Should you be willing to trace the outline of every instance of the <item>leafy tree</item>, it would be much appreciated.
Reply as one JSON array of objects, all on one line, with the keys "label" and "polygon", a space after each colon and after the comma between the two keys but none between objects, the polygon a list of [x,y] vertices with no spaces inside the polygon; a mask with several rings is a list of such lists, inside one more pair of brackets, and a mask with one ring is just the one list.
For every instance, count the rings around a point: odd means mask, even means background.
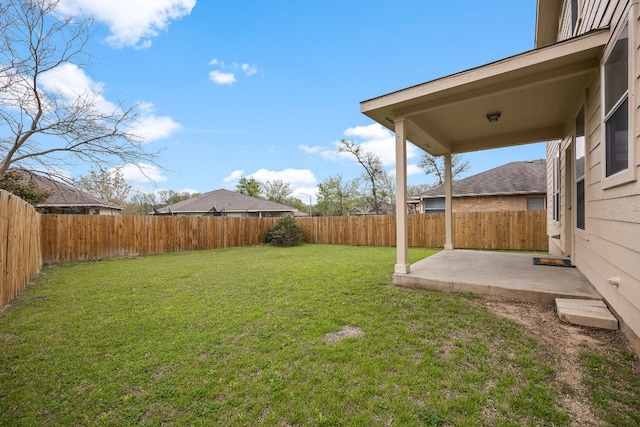
[{"label": "leafy tree", "polygon": [[284,183],[281,179],[277,179],[272,181],[268,179],[263,185],[264,192],[266,199],[278,203],[284,203],[287,199],[294,192],[289,183]]},{"label": "leafy tree", "polygon": [[[435,186],[440,186],[445,184],[445,173],[444,156],[440,156],[436,157],[429,154],[430,153],[423,152],[420,160],[418,164],[419,167],[424,170],[427,175],[435,174],[437,179]],[[462,154],[454,154],[451,156],[452,168],[452,180],[456,181],[459,177],[471,168],[469,162],[463,159]]]},{"label": "leafy tree", "polygon": [[195,192],[191,193],[187,191],[180,192],[176,192],[172,190],[161,190],[156,193],[162,202],[162,204],[155,207],[161,206],[162,207],[180,202],[191,198],[200,196],[200,193]]},{"label": "leafy tree", "polygon": [[120,206],[124,205],[131,191],[131,187],[126,182],[122,174],[119,169],[96,171],[92,169],[89,175],[79,177],[75,182],[76,187],[85,192],[109,202]]},{"label": "leafy tree", "polygon": [[89,58],[84,49],[94,32],[92,18],[63,17],[57,10],[58,0],[3,0],[0,4],[0,128],[4,130],[0,138],[0,179],[12,166],[34,171],[40,167],[49,171],[55,167],[75,161],[87,161],[102,167],[123,164],[153,163],[157,154],[144,151],[141,138],[132,130],[136,119],[135,107],[128,108],[117,105],[108,105],[100,94],[91,92],[77,93],[65,88],[51,87],[46,84],[46,77],[75,67],[80,68]]},{"label": "leafy tree", "polygon": [[51,194],[51,192],[40,190],[34,180],[30,178],[27,183],[21,178],[20,174],[15,173],[10,171],[4,175],[4,177],[0,178],[0,188],[9,192],[21,198],[31,205],[36,206],[44,202]]},{"label": "leafy tree", "polygon": [[310,206],[304,203],[301,199],[293,197],[288,198],[282,202],[282,204],[298,209],[300,212],[309,213]]},{"label": "leafy tree", "polygon": [[304,240],[304,236],[302,228],[297,223],[295,219],[291,216],[287,215],[279,219],[277,223],[269,229],[266,235],[266,242],[275,246],[292,246],[300,244]]},{"label": "leafy tree", "polygon": [[363,150],[361,146],[352,141],[342,139],[339,144],[337,151],[352,154],[360,165],[364,168],[363,179],[368,193],[366,197],[370,203],[374,214],[384,213],[385,210],[383,206],[385,202],[392,203],[394,194],[393,189],[393,182],[389,175],[385,172],[381,159],[373,153]]},{"label": "leafy tree", "polygon": [[356,207],[360,199],[358,188],[359,184],[358,180],[344,181],[340,174],[335,176],[330,176],[318,185],[318,197],[317,210],[328,216],[336,216],[349,215]]},{"label": "leafy tree", "polygon": [[236,186],[236,192],[252,197],[261,198],[263,184],[255,178],[251,177],[249,178],[245,177],[241,177]]}]

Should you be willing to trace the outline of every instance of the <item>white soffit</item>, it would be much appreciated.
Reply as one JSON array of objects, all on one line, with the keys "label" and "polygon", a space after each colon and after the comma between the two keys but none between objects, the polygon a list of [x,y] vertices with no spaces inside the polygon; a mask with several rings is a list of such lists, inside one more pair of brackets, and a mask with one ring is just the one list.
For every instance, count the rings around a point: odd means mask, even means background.
[{"label": "white soffit", "polygon": [[[572,111],[584,94],[584,89],[598,71],[600,57],[610,35],[608,29],[602,29],[542,48],[530,51],[489,64],[361,102],[361,112],[392,131],[395,129],[394,120],[406,119],[408,140],[433,155],[474,151],[556,139],[564,136],[564,125],[577,111]],[[487,114],[500,111],[501,116],[497,122],[489,122]]]}]

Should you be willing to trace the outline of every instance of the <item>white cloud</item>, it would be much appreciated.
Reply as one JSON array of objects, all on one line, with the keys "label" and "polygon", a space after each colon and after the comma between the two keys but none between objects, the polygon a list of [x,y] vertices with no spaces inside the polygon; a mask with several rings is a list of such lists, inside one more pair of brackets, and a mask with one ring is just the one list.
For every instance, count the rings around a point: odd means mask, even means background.
[{"label": "white cloud", "polygon": [[[117,114],[122,112],[119,106],[106,99],[102,94],[105,84],[98,82],[94,82],[78,65],[66,63],[43,74],[40,81],[42,89],[48,92],[57,92],[67,99],[72,100],[80,96],[86,96],[91,97],[98,111],[106,115]],[[141,102],[138,107],[138,118],[132,125],[132,131],[145,142],[149,142],[165,138],[179,130],[182,127],[169,116],[156,116],[154,112],[155,108],[153,104],[148,102]]]},{"label": "white cloud", "polygon": [[305,185],[314,185],[317,183],[317,179],[311,170],[307,169],[294,169],[288,168],[281,171],[272,171],[263,168],[249,175],[249,177],[253,177],[259,181],[264,182],[268,180],[281,180],[286,183],[289,183],[294,188]]},{"label": "white cloud", "polygon": [[197,1],[195,0],[96,0],[61,0],[57,7],[60,12],[67,15],[79,15],[83,13],[94,16],[97,20],[106,23],[111,33],[106,40],[111,46],[118,47],[132,46],[138,48],[146,48],[150,46],[153,38],[161,32],[167,30],[171,22],[190,14]]},{"label": "white cloud", "polygon": [[350,137],[354,137],[360,139],[370,140],[385,139],[392,135],[390,131],[379,124],[375,123],[367,126],[358,126],[349,128],[345,130],[344,135]]},{"label": "white cloud", "polygon": [[[344,135],[357,144],[364,150],[372,153],[379,157],[385,167],[395,166],[395,136],[390,131],[379,124],[371,124],[373,125],[351,127],[344,131]],[[300,145],[299,149],[309,154],[318,155],[328,160],[335,161],[350,160],[355,161],[354,156],[348,153],[344,153],[338,152],[340,141],[332,141],[331,147],[327,147]],[[411,159],[417,156],[419,151],[413,144],[407,144],[407,160]]]},{"label": "white cloud", "polygon": [[137,183],[164,182],[169,181],[167,177],[163,175],[161,170],[157,166],[144,163],[140,163],[136,164],[129,164],[119,167],[119,169],[126,181],[133,183]]},{"label": "white cloud", "polygon": [[407,167],[407,175],[417,175],[424,174],[424,170],[420,168],[417,164],[408,164]]},{"label": "white cloud", "polygon": [[[222,180],[226,183],[232,183],[234,186],[241,177],[253,178],[263,183],[267,181],[281,180],[282,182],[290,184],[293,191],[292,196],[300,199],[306,201],[310,194],[315,202],[318,181],[312,171],[308,169],[295,169],[289,168],[279,171],[275,171],[262,168],[250,174],[246,175],[244,170],[236,170]],[[306,193],[306,195],[301,194]]]},{"label": "white cloud", "polygon": [[189,188],[185,188],[183,189],[178,191],[178,193],[188,193],[190,194],[199,193],[199,191],[195,189]]},{"label": "white cloud", "polygon": [[324,150],[326,150],[322,147],[318,146],[310,146],[303,144],[298,146],[298,148],[305,152],[309,154],[315,154],[319,153]]},{"label": "white cloud", "polygon": [[224,182],[227,183],[238,181],[240,178],[244,176],[244,170],[236,170],[231,173],[231,174],[224,178],[223,179]]},{"label": "white cloud", "polygon": [[249,76],[256,74],[258,71],[257,67],[249,65],[250,64],[243,63],[241,66],[242,69],[248,77]]},{"label": "white cloud", "polygon": [[57,92],[64,97],[70,100],[83,96],[88,96],[93,97],[93,102],[100,112],[107,114],[111,114],[120,109],[117,105],[104,98],[102,94],[104,87],[104,83],[95,82],[80,68],[76,64],[66,63],[42,74],[40,78],[40,82],[41,88],[47,92]]},{"label": "white cloud", "polygon": [[214,70],[209,73],[209,78],[214,82],[221,85],[230,85],[236,82],[235,74],[231,73],[222,72],[217,70]]},{"label": "white cloud", "polygon": [[140,116],[134,125],[134,132],[146,142],[150,142],[168,137],[181,129],[181,125],[168,116],[157,116],[154,114],[155,106],[151,103],[143,103],[139,105]]},{"label": "white cloud", "polygon": [[237,80],[236,73],[241,72],[247,77],[257,74],[259,70],[257,66],[246,63],[241,64],[234,62],[227,66],[224,61],[215,58],[210,60],[208,64],[216,69],[209,72],[209,77],[214,83],[222,85],[229,85],[234,84]]}]

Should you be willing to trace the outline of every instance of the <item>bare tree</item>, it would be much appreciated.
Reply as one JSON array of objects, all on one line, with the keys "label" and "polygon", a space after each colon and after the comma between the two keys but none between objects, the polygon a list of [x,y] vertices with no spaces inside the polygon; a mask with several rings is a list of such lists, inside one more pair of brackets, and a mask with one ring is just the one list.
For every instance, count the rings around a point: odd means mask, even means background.
[{"label": "bare tree", "polygon": [[407,188],[407,196],[411,198],[419,195],[422,193],[427,191],[432,188],[432,186],[427,184],[418,184],[416,185],[409,185]]},{"label": "bare tree", "polygon": [[280,178],[272,181],[268,180],[263,184],[264,194],[265,192],[266,199],[278,203],[285,203],[288,198],[290,197],[293,192],[290,184],[283,182]]},{"label": "bare tree", "polygon": [[384,170],[381,159],[373,153],[363,150],[361,146],[352,141],[342,139],[338,145],[338,152],[350,153],[355,157],[357,161],[364,169],[363,178],[366,183],[371,196],[372,209],[376,215],[384,212],[383,206],[383,201],[391,202],[393,189],[393,185],[389,176]]},{"label": "bare tree", "polygon": [[122,174],[119,169],[96,171],[92,169],[89,175],[79,177],[75,183],[79,189],[116,205],[123,206],[128,198],[131,191],[131,187],[126,182]]},{"label": "bare tree", "polygon": [[[444,156],[435,157],[428,153],[424,152],[421,157],[421,159],[417,166],[424,170],[427,175],[434,173],[437,179],[435,186],[445,185],[445,177]],[[470,165],[468,161],[462,159],[462,154],[454,154],[451,156],[452,168],[452,180],[454,181],[458,179],[462,174],[470,169]]]},{"label": "bare tree", "polygon": [[88,17],[63,17],[56,10],[59,0],[3,0],[0,4],[0,179],[11,166],[48,172],[65,165],[80,161],[93,163],[103,168],[127,163],[154,162],[157,153],[147,153],[142,146],[142,140],[134,130],[136,118],[135,107],[128,108],[108,102],[99,94],[88,89],[82,93],[73,92],[69,89],[46,84],[47,78],[70,67],[83,67],[88,57],[84,50],[93,33],[93,20]]}]

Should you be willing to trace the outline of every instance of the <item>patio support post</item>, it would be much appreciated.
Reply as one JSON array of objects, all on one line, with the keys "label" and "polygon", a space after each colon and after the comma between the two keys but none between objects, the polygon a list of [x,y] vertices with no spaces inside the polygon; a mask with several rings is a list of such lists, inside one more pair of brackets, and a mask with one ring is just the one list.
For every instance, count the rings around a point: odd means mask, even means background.
[{"label": "patio support post", "polygon": [[451,153],[447,153],[444,155],[445,165],[445,243],[444,250],[451,250],[454,248],[453,243],[453,233],[452,196],[452,157]]},{"label": "patio support post", "polygon": [[395,273],[400,274],[408,274],[410,271],[410,266],[408,262],[408,238],[407,215],[408,210],[407,205],[407,182],[406,147],[406,124],[403,116],[400,120],[394,121],[395,126],[396,144],[396,242],[397,262],[395,266]]}]

